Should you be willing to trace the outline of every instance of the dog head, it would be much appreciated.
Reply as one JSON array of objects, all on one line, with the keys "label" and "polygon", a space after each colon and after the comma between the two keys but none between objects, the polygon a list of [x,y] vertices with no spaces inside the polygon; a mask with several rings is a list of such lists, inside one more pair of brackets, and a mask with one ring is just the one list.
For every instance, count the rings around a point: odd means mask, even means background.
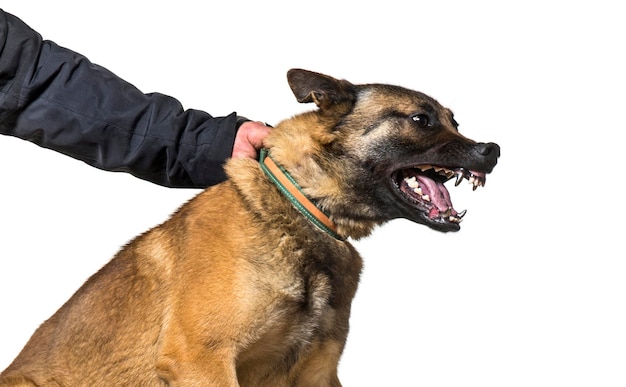
[{"label": "dog head", "polygon": [[297,100],[303,103],[315,102],[318,109],[281,122],[267,139],[267,144],[277,161],[288,170],[310,198],[333,219],[343,234],[357,238],[368,234],[375,225],[396,218],[405,218],[440,231],[458,231],[465,211],[459,212],[453,206],[448,189],[443,184],[454,178],[457,185],[466,178],[475,188],[485,185],[486,176],[495,166],[500,153],[499,146],[493,143],[476,142],[461,135],[452,112],[425,94],[397,86],[381,84],[367,84],[357,85],[325,75],[304,70],[293,69],[288,72],[288,82]]}]

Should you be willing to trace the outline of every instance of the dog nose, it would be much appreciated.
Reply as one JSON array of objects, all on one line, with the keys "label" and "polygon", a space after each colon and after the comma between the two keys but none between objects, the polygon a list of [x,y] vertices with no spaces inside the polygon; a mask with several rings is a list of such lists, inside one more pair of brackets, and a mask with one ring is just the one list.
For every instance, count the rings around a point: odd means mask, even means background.
[{"label": "dog nose", "polygon": [[496,158],[500,156],[500,148],[497,144],[493,143],[489,142],[491,143],[480,143],[476,144],[476,151],[481,155],[488,158]]},{"label": "dog nose", "polygon": [[490,172],[496,164],[499,156],[500,156],[500,148],[497,144],[493,143],[477,143],[474,147],[474,151],[478,156],[480,160],[479,163],[481,168],[488,172]]}]

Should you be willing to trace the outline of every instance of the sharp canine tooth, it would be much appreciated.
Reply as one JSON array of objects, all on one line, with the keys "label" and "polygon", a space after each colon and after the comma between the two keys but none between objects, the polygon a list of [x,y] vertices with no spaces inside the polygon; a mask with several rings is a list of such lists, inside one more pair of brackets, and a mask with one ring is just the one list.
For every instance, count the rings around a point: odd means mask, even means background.
[{"label": "sharp canine tooth", "polygon": [[464,178],[462,174],[457,174],[456,180],[455,182],[455,186],[457,186],[462,182],[463,178]]},{"label": "sharp canine tooth", "polygon": [[455,215],[460,219],[461,219],[466,215],[467,211],[468,210],[464,210],[460,212]]}]

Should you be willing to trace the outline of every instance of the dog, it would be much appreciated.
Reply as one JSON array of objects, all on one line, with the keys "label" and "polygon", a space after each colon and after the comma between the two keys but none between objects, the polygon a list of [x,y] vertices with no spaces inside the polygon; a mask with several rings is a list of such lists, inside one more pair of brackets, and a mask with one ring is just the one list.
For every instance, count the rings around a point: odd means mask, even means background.
[{"label": "dog", "polygon": [[229,180],[205,190],[177,210],[167,221],[132,240],[107,264],[91,277],[54,315],[40,326],[12,364],[0,374],[0,386],[94,386],[98,385],[183,386],[341,386],[336,370],[348,335],[351,304],[359,282],[363,259],[347,240],[365,237],[377,226],[396,218],[405,218],[443,232],[458,231],[465,212],[455,210],[444,182],[469,180],[474,189],[484,185],[486,176],[495,166],[501,150],[497,144],[476,142],[459,134],[452,112],[425,94],[394,85],[358,84],[302,69],[290,69],[286,78],[298,102],[315,104],[317,108],[281,121],[266,139],[260,159],[231,159],[224,165]]}]

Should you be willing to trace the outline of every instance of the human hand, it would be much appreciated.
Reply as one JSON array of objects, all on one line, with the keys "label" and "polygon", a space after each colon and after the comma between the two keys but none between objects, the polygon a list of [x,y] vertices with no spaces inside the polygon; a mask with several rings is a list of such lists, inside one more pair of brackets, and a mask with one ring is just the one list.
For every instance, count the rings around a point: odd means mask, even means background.
[{"label": "human hand", "polygon": [[240,125],[236,134],[232,154],[232,158],[258,158],[257,151],[263,147],[263,140],[271,132],[271,127],[267,126],[263,123],[258,121],[246,121]]}]

